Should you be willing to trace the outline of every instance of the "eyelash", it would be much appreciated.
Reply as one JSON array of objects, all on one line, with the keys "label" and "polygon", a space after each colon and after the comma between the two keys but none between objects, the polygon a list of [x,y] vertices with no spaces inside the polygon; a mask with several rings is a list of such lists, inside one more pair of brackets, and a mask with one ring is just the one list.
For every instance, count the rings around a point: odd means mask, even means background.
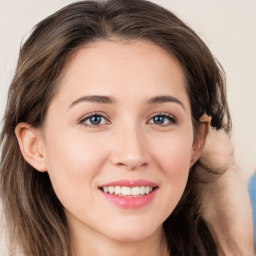
[{"label": "eyelash", "polygon": [[[96,112],[83,117],[79,122],[81,124],[85,126],[86,127],[97,128],[103,125],[109,124],[110,123],[109,119],[102,113]],[[160,112],[162,113],[156,113],[150,117],[149,121],[147,121],[147,124],[153,124],[158,126],[165,127],[177,124],[177,121],[175,117],[167,113],[166,113]],[[103,124],[86,124],[86,121],[91,120],[89,119],[95,117],[103,118],[105,119],[105,123]],[[168,123],[166,124],[158,124],[151,122],[153,123],[149,122],[154,118],[157,118],[155,117],[160,117],[166,119],[168,119]]]},{"label": "eyelash", "polygon": [[151,124],[157,125],[163,127],[165,127],[177,124],[178,123],[176,118],[172,115],[168,114],[170,113],[161,112],[159,113],[155,113],[152,115],[147,123],[149,123],[151,119],[158,117],[165,118],[163,119],[168,119],[168,123],[166,124],[159,124],[153,123]]},{"label": "eyelash", "polygon": [[[86,127],[97,128],[100,126],[107,124],[111,123],[110,122],[106,116],[103,113],[97,112],[93,113],[92,113],[85,116],[78,122]],[[90,124],[86,124],[86,121],[93,117],[97,117],[104,118],[106,121],[106,123],[102,124],[95,124],[97,125]]]}]

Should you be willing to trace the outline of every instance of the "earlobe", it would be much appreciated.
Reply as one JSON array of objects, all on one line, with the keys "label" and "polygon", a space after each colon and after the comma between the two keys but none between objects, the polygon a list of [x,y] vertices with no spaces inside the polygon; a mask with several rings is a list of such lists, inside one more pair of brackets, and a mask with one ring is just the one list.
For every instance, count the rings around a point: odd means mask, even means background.
[{"label": "earlobe", "polygon": [[205,143],[209,130],[209,122],[203,122],[201,123],[200,123],[197,129],[196,135],[195,135],[193,143],[191,160],[190,164],[191,168],[199,158],[201,155],[204,148]]},{"label": "earlobe", "polygon": [[32,166],[37,170],[41,172],[45,172],[46,170],[45,155],[44,148],[44,144],[42,138],[41,132],[37,129],[26,123],[20,123],[16,126],[15,131],[15,133],[18,141],[21,152],[25,160]]}]

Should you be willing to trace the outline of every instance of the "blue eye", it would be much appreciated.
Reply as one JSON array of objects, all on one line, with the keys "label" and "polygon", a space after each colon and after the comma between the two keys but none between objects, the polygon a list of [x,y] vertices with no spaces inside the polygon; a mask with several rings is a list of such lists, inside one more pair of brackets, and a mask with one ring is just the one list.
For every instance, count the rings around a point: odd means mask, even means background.
[{"label": "blue eye", "polygon": [[86,126],[96,126],[96,127],[104,124],[107,123],[106,117],[105,119],[102,115],[95,114],[90,116],[89,116],[82,119],[80,122],[81,123]]},{"label": "blue eye", "polygon": [[166,114],[161,114],[159,115],[153,116],[149,121],[148,123],[152,124],[161,125],[165,126],[166,125],[176,124],[177,122],[174,117],[171,116]]},{"label": "blue eye", "polygon": [[155,116],[157,117],[153,117],[153,122],[156,124],[164,124],[166,120],[165,121],[166,118],[162,116]]}]

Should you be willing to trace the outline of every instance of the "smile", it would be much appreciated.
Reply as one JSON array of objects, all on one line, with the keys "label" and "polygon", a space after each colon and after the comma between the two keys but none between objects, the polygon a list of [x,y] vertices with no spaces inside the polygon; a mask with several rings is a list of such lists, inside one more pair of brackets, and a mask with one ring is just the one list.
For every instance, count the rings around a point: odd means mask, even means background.
[{"label": "smile", "polygon": [[100,189],[106,193],[121,196],[134,196],[132,197],[140,196],[151,193],[153,191],[154,187],[146,186],[127,187],[125,187],[127,186],[107,186],[100,188]]},{"label": "smile", "polygon": [[109,201],[119,207],[133,209],[142,207],[150,203],[154,198],[159,188],[156,184],[148,181],[142,180],[137,180],[133,181],[129,180],[122,180],[103,185],[98,187],[101,193],[107,201]]}]

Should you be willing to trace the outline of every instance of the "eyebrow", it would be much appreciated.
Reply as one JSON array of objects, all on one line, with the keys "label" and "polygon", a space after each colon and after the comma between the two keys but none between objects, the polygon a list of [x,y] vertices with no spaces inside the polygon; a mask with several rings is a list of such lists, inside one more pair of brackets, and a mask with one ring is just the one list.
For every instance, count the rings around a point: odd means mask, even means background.
[{"label": "eyebrow", "polygon": [[182,102],[175,97],[171,96],[167,96],[165,95],[163,96],[157,96],[150,99],[149,99],[148,103],[151,104],[161,104],[169,102],[173,102],[179,104],[184,110],[185,108]]},{"label": "eyebrow", "polygon": [[[94,95],[88,95],[90,96],[85,96],[81,97],[71,103],[70,107],[72,107],[82,102],[89,102],[103,104],[112,104],[116,102],[116,100],[112,97],[108,96]],[[185,108],[182,102],[176,98],[172,96],[166,95],[162,95],[164,96],[158,96],[151,98],[146,102],[149,104],[161,104],[169,102],[178,103],[184,110]]]},{"label": "eyebrow", "polygon": [[102,104],[113,104],[115,101],[113,97],[97,95],[91,95],[89,96],[85,96],[81,97],[71,103],[70,107],[74,107],[73,106],[85,101],[86,102],[90,102]]}]

